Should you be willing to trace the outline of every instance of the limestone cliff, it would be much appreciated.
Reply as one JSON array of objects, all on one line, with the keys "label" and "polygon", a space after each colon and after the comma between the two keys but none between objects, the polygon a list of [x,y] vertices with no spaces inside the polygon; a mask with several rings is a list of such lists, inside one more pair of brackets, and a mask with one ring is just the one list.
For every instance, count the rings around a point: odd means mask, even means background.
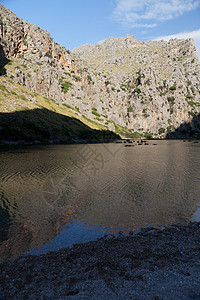
[{"label": "limestone cliff", "polygon": [[24,21],[16,16],[1,4],[0,5],[0,13],[1,17],[0,36],[2,49],[0,55],[10,59],[13,67],[7,68],[7,75],[12,77],[16,81],[24,85],[29,89],[34,92],[40,93],[45,96],[56,99],[59,102],[65,99],[65,95],[62,89],[62,82],[67,76],[68,72],[76,70],[75,64],[65,48],[54,42],[49,33],[36,26]]},{"label": "limestone cliff", "polygon": [[128,34],[125,38],[109,38],[102,44],[80,46],[72,51],[75,58],[82,65],[87,66],[93,80],[96,94],[93,97],[98,113],[108,115],[108,119],[112,120],[117,124],[124,126],[135,131],[152,133],[154,136],[166,134],[166,132],[172,130],[177,127],[183,122],[191,120],[193,116],[199,112],[200,102],[200,64],[196,54],[196,50],[191,39],[185,40],[155,41],[143,42]]},{"label": "limestone cliff", "polygon": [[29,91],[40,94],[53,100],[59,105],[66,105],[75,109],[79,117],[83,116],[104,127],[122,134],[134,136],[137,131],[140,135],[159,137],[164,137],[169,131],[179,127],[182,123],[191,121],[193,117],[199,113],[200,103],[200,65],[192,39],[183,40],[157,41],[143,42],[130,35],[123,38],[110,38],[101,44],[89,45],[82,46],[70,52],[60,45],[55,43],[48,32],[19,18],[0,3],[0,51],[1,61],[6,58],[10,61],[4,65],[5,76],[26,87]]}]

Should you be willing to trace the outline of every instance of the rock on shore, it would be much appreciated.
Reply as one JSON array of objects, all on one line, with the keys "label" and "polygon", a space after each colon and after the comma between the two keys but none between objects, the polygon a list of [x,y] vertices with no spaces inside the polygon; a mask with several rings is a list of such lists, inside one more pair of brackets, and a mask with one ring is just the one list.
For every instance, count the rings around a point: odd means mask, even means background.
[{"label": "rock on shore", "polygon": [[93,242],[81,244],[77,244],[70,248],[63,249],[55,252],[50,252],[44,255],[22,257],[13,261],[8,261],[0,264],[1,271],[0,280],[2,284],[0,291],[0,299],[109,299],[200,299],[200,223],[190,223],[184,226],[176,225],[161,230],[153,228],[142,229],[137,235],[132,232],[127,236],[125,236],[121,233],[117,236],[105,237]]}]

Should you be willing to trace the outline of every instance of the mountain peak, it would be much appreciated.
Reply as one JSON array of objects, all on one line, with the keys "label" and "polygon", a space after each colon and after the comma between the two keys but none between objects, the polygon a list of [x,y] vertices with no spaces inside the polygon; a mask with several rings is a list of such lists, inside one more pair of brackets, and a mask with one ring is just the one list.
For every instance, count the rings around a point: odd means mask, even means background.
[{"label": "mountain peak", "polygon": [[194,115],[198,114],[200,105],[199,95],[200,91],[200,65],[192,39],[183,40],[173,39],[169,41],[140,41],[130,34],[119,38],[110,37],[101,44],[87,44],[79,47],[70,52],[54,41],[48,32],[41,29],[37,26],[24,21],[16,16],[0,4],[1,19],[0,34],[0,45],[1,59],[5,58],[11,60],[2,62],[1,74],[26,87],[30,92],[40,94],[53,100],[58,105],[64,105],[79,118],[83,119],[87,122],[92,120],[94,126],[115,131],[123,135],[130,135],[137,132],[140,137],[146,134],[156,137],[163,136],[178,127],[184,122],[190,122]]}]

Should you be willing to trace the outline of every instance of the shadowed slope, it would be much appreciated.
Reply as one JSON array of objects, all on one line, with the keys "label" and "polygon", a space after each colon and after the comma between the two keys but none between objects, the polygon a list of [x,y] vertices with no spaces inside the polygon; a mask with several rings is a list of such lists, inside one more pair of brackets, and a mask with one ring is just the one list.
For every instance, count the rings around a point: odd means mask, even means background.
[{"label": "shadowed slope", "polygon": [[44,108],[41,109],[37,109],[18,111],[10,113],[0,113],[0,141],[11,141],[9,142],[17,141],[21,141],[27,143],[38,143],[36,142],[44,143],[71,143],[76,142],[87,141],[98,142],[103,140],[107,141],[119,138],[118,135],[108,130],[98,130],[92,129],[77,119],[60,114]]},{"label": "shadowed slope", "polygon": [[5,75],[6,73],[6,69],[3,67],[7,64],[8,64],[9,61],[6,57],[2,46],[0,43],[0,76]]},{"label": "shadowed slope", "polygon": [[200,139],[200,113],[196,115],[195,115],[192,120],[191,122],[185,122],[183,123],[177,128],[172,132],[168,132],[166,136],[167,139],[176,138],[195,138]]}]

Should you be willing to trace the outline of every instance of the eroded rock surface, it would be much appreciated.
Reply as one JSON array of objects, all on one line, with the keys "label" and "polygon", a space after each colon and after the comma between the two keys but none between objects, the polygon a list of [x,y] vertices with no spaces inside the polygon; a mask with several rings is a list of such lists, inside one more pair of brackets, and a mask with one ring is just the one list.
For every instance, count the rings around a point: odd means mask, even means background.
[{"label": "eroded rock surface", "polygon": [[19,83],[25,86],[32,92],[38,93],[54,100],[60,104],[66,104],[77,108],[79,113],[105,127],[118,133],[129,134],[135,132],[155,137],[165,137],[167,133],[178,127],[185,122],[190,123],[195,115],[199,114],[200,100],[200,65],[192,39],[182,40],[173,39],[168,42],[164,41],[151,41],[147,42],[139,41],[133,36],[128,35],[124,38],[109,38],[101,44],[79,46],[71,52],[53,41],[49,33],[19,18],[0,3],[1,24],[0,29],[1,58],[5,57],[11,61],[6,66],[6,74]]}]

